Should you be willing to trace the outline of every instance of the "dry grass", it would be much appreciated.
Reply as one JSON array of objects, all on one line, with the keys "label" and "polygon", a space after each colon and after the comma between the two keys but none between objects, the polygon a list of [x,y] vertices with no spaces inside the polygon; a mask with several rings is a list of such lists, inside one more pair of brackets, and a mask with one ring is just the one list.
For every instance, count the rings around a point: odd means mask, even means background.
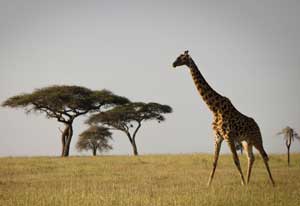
[{"label": "dry grass", "polygon": [[[81,206],[96,205],[149,206],[172,205],[184,206],[201,205],[270,205],[275,206],[300,205],[300,154],[291,155],[292,165],[289,169],[286,165],[286,157],[282,155],[271,155],[270,165],[277,185],[273,188],[268,179],[263,163],[257,156],[250,185],[246,186],[241,186],[239,177],[230,155],[221,155],[215,178],[211,187],[206,187],[207,182],[212,163],[212,155],[194,154],[191,155],[149,155],[137,157],[125,156],[79,157],[62,158],[48,157],[18,158],[0,158],[0,205],[10,206],[25,205],[31,206],[36,205],[64,205]],[[244,171],[246,170],[246,157],[241,158]]]}]

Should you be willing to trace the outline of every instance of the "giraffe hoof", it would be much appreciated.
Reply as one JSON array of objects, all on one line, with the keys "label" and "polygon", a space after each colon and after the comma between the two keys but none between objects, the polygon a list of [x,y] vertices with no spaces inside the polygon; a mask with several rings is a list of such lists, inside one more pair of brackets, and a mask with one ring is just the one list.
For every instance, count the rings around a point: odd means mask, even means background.
[{"label": "giraffe hoof", "polygon": [[209,187],[211,186],[211,181],[209,181],[206,186]]}]

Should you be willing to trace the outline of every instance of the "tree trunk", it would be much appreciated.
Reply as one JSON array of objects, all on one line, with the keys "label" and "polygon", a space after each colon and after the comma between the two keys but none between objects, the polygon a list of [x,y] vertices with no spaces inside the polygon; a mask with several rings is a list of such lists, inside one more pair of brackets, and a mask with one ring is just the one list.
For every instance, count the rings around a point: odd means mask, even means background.
[{"label": "tree trunk", "polygon": [[64,152],[65,144],[66,140],[64,135],[63,133],[61,138],[62,140],[62,145],[61,156],[63,156]]},{"label": "tree trunk", "polygon": [[97,148],[93,148],[93,156],[97,156],[96,155]]},{"label": "tree trunk", "polygon": [[133,149],[134,155],[137,156],[138,154],[136,143],[135,141],[136,135],[141,126],[141,122],[138,122],[138,125],[133,134],[132,138],[132,142],[131,142]]},{"label": "tree trunk", "polygon": [[133,153],[136,157],[138,154],[137,148],[135,140],[135,135],[138,129],[136,131],[135,129],[134,136],[133,138],[132,138],[129,132],[130,131],[125,131],[125,133],[126,133],[129,140],[132,146],[133,150]]},{"label": "tree trunk", "polygon": [[62,148],[61,154],[62,158],[64,155],[65,147],[69,134],[68,135],[69,131],[69,125],[67,124],[65,124],[65,128],[62,132],[61,130],[62,135],[61,133]]},{"label": "tree trunk", "polygon": [[68,124],[65,130],[67,129],[67,132],[65,144],[63,148],[63,151],[62,156],[65,157],[69,156],[70,145],[73,134],[73,131],[72,124]]},{"label": "tree trunk", "polygon": [[137,147],[135,141],[132,141],[133,154],[136,156],[138,156],[138,152]]},{"label": "tree trunk", "polygon": [[288,162],[288,166],[290,166],[290,150],[291,142],[291,138],[287,138],[286,140],[287,154]]},{"label": "tree trunk", "polygon": [[290,144],[287,148],[287,152],[288,162],[288,166],[290,166]]}]

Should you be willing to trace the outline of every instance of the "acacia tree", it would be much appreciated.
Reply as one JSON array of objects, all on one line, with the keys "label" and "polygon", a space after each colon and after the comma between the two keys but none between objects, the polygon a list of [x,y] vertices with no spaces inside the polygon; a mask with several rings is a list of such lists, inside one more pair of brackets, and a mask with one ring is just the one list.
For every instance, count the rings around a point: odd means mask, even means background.
[{"label": "acacia tree", "polygon": [[288,162],[288,166],[290,166],[290,147],[293,140],[294,142],[294,139],[296,139],[300,140],[300,137],[295,130],[287,126],[288,127],[286,127],[276,134],[279,135],[283,135],[287,149],[287,156]]},{"label": "acacia tree", "polygon": [[36,112],[45,113],[47,118],[55,118],[59,122],[64,124],[65,128],[61,133],[62,149],[61,156],[69,156],[69,150],[71,141],[73,134],[73,123],[76,118],[89,112],[100,111],[100,108],[105,108],[107,109],[113,106],[128,103],[129,99],[119,96],[118,96],[107,90],[94,91],[84,87],[74,86],[68,86],[64,85],[60,86],[55,85],[39,89],[37,89],[33,92],[28,94],[22,94],[11,97],[2,103],[2,106],[5,106],[15,108],[24,108],[27,113]]},{"label": "acacia tree", "polygon": [[109,144],[109,140],[113,139],[112,138],[112,134],[107,127],[99,126],[92,126],[83,132],[79,135],[79,139],[75,147],[79,150],[77,151],[88,150],[92,150],[93,154],[93,156],[96,156],[97,149],[100,153],[106,151],[113,149],[111,148],[113,147]]},{"label": "acacia tree", "polygon": [[163,105],[156,103],[148,103],[136,102],[134,103],[130,103],[120,106],[115,107],[111,110],[92,115],[87,121],[87,123],[92,124],[102,124],[123,132],[127,135],[132,147],[134,155],[138,155],[138,152],[136,142],[136,137],[137,133],[141,127],[143,122],[147,121],[154,120],[161,122],[165,120],[164,114],[171,113],[173,109],[167,105]]}]

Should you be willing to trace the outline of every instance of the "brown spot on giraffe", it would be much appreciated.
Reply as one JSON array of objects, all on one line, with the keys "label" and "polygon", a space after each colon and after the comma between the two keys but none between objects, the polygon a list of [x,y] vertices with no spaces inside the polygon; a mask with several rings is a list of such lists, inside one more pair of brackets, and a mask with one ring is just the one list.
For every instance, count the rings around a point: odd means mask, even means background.
[{"label": "brown spot on giraffe", "polygon": [[247,183],[249,183],[251,174],[252,166],[254,161],[253,146],[257,149],[263,158],[269,177],[273,185],[275,185],[274,181],[272,177],[268,162],[268,156],[263,147],[261,132],[256,122],[251,118],[241,113],[236,109],[228,98],[221,95],[211,88],[211,87],[204,78],[193,60],[188,53],[188,51],[186,51],[178,57],[173,64],[174,67],[185,65],[189,67],[192,78],[200,95],[209,108],[213,112],[214,119],[212,126],[215,136],[215,146],[213,168],[209,178],[208,185],[210,185],[213,179],[219,156],[219,154],[222,143],[224,139],[228,144],[232,153],[234,162],[238,170],[243,184],[245,183],[244,177],[241,168],[240,163],[235,146],[235,142],[241,142],[247,155],[248,160],[247,179]]}]

